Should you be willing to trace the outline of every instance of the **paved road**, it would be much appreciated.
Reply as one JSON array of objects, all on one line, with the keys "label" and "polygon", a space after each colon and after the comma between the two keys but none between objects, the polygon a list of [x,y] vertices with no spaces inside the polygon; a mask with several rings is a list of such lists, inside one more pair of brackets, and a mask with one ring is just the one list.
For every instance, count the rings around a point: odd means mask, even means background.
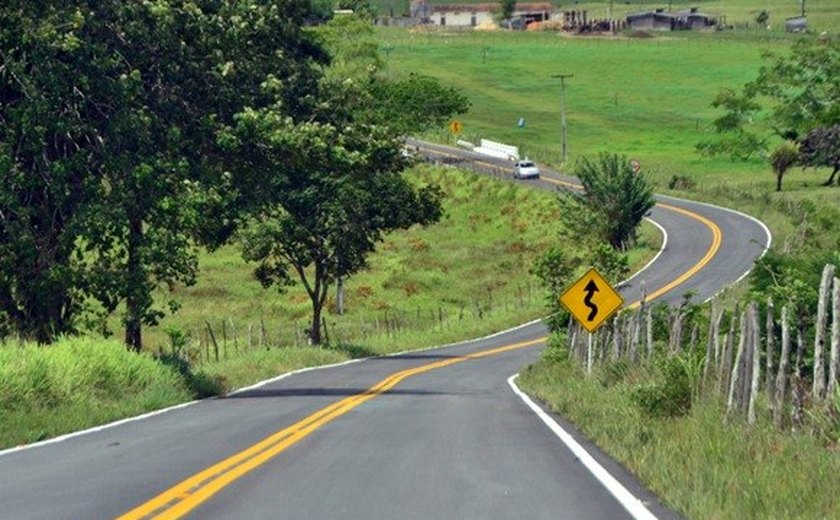
[{"label": "paved road", "polygon": [[[120,516],[173,518],[185,513],[197,518],[366,518],[454,518],[623,518],[629,514],[512,392],[505,379],[536,358],[546,330],[538,322],[488,338],[428,351],[369,360],[297,374],[225,398],[213,399],[150,417],[29,449],[0,454],[0,518],[94,519]],[[668,232],[668,245],[658,259],[623,289],[626,299],[635,299],[642,279],[651,295],[693,269],[715,247],[715,224],[721,235],[715,255],[684,283],[658,296],[664,301],[678,301],[686,289],[704,299],[746,272],[769,239],[760,225],[751,219],[713,207],[671,199],[659,199],[677,210],[658,206],[651,216]],[[661,518],[673,516],[619,466],[580,439],[598,461]],[[491,355],[476,354],[501,347],[509,348]],[[553,180],[571,180],[549,173]]]}]

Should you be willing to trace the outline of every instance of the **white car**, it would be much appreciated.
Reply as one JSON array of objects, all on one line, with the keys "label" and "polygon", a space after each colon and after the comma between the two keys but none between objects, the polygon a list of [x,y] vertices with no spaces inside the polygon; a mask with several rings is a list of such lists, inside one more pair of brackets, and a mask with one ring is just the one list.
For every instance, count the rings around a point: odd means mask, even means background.
[{"label": "white car", "polygon": [[514,178],[518,179],[533,178],[539,178],[540,173],[539,169],[535,163],[528,159],[517,161],[514,166]]}]

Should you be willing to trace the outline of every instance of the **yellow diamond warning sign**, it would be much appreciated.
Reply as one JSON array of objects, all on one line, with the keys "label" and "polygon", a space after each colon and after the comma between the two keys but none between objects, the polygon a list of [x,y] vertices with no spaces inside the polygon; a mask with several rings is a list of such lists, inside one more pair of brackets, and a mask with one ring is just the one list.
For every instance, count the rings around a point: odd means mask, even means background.
[{"label": "yellow diamond warning sign", "polygon": [[449,128],[452,134],[459,134],[462,130],[463,126],[461,122],[458,120],[454,120],[449,123]]},{"label": "yellow diamond warning sign", "polygon": [[560,298],[561,303],[565,306],[585,329],[591,333],[595,331],[623,305],[623,299],[601,275],[592,267],[588,272],[570,287]]}]

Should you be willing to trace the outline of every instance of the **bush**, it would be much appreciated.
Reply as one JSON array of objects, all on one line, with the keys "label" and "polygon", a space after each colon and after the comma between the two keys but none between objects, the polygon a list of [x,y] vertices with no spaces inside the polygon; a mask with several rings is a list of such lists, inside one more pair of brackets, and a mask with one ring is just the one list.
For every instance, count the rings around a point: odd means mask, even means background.
[{"label": "bush", "polygon": [[608,388],[624,381],[631,372],[631,364],[626,360],[619,360],[605,364],[599,372],[598,377],[598,381],[603,387]]},{"label": "bush", "polygon": [[177,372],[168,368],[148,355],[129,352],[122,344],[116,341],[77,337],[61,339],[49,347],[27,344],[21,347],[10,345],[0,345],[0,410],[13,410],[41,408],[52,408],[63,405],[96,400],[118,401],[125,397],[133,396],[150,389],[159,388],[186,393],[184,383]]},{"label": "bush", "polygon": [[688,362],[684,359],[678,356],[661,358],[657,361],[656,370],[656,380],[652,383],[636,387],[631,394],[633,401],[648,415],[654,417],[676,417],[685,415],[689,412],[692,402],[692,371]]},{"label": "bush", "polygon": [[564,331],[558,331],[551,334],[547,341],[547,346],[542,354],[542,359],[553,364],[568,364],[570,361],[570,354],[567,337]]}]

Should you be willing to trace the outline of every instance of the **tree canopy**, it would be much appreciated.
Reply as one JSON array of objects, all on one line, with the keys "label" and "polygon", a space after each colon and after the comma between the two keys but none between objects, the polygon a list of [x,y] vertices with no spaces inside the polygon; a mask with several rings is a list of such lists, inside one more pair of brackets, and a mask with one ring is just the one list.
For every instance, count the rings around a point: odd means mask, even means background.
[{"label": "tree canopy", "polygon": [[[306,1],[288,0],[270,5],[259,1],[228,2],[167,0],[155,2],[81,1],[60,3],[22,2],[0,7],[0,224],[0,317],[21,335],[47,342],[58,334],[76,331],[94,299],[106,313],[126,302],[126,341],[134,348],[140,348],[140,325],[155,323],[162,310],[153,308],[152,292],[159,284],[191,283],[196,269],[194,243],[220,243],[232,230],[237,206],[255,192],[265,171],[242,167],[254,166],[231,155],[220,138],[246,107],[281,106],[288,117],[303,118],[312,109],[311,93],[319,78],[317,65],[328,57],[300,28],[307,11]],[[221,221],[207,222],[215,214]]]},{"label": "tree canopy", "polygon": [[[747,159],[757,153],[764,154],[772,143],[773,138],[800,142],[812,130],[840,125],[840,40],[822,37],[801,39],[793,44],[789,54],[764,53],[764,63],[756,78],[739,90],[723,89],[712,103],[713,107],[724,109],[725,113],[713,121],[717,136],[697,144],[697,149],[702,153],[712,155],[726,154],[735,159]],[[809,164],[812,159],[802,159]]]},{"label": "tree canopy", "polygon": [[617,154],[602,153],[595,160],[583,156],[576,166],[575,171],[583,186],[583,192],[567,190],[561,191],[559,197],[562,213],[571,217],[563,220],[574,237],[594,236],[610,245],[616,250],[624,251],[634,243],[638,226],[654,205],[653,190],[646,180],[643,174],[637,174],[627,157]]},{"label": "tree canopy", "polygon": [[321,342],[322,311],[332,284],[365,268],[368,256],[389,231],[437,222],[441,215],[440,192],[435,186],[415,187],[400,174],[410,162],[402,155],[403,135],[447,121],[453,114],[467,111],[467,98],[429,78],[415,75],[396,80],[379,73],[378,47],[373,44],[369,23],[352,16],[342,16],[315,30],[335,58],[320,84],[317,104],[308,121],[297,122],[269,108],[244,114],[235,130],[241,155],[258,158],[285,174],[278,177],[269,202],[256,212],[243,236],[243,257],[258,264],[255,274],[264,286],[282,289],[298,280],[310,296],[312,311],[309,339],[314,345]]}]

